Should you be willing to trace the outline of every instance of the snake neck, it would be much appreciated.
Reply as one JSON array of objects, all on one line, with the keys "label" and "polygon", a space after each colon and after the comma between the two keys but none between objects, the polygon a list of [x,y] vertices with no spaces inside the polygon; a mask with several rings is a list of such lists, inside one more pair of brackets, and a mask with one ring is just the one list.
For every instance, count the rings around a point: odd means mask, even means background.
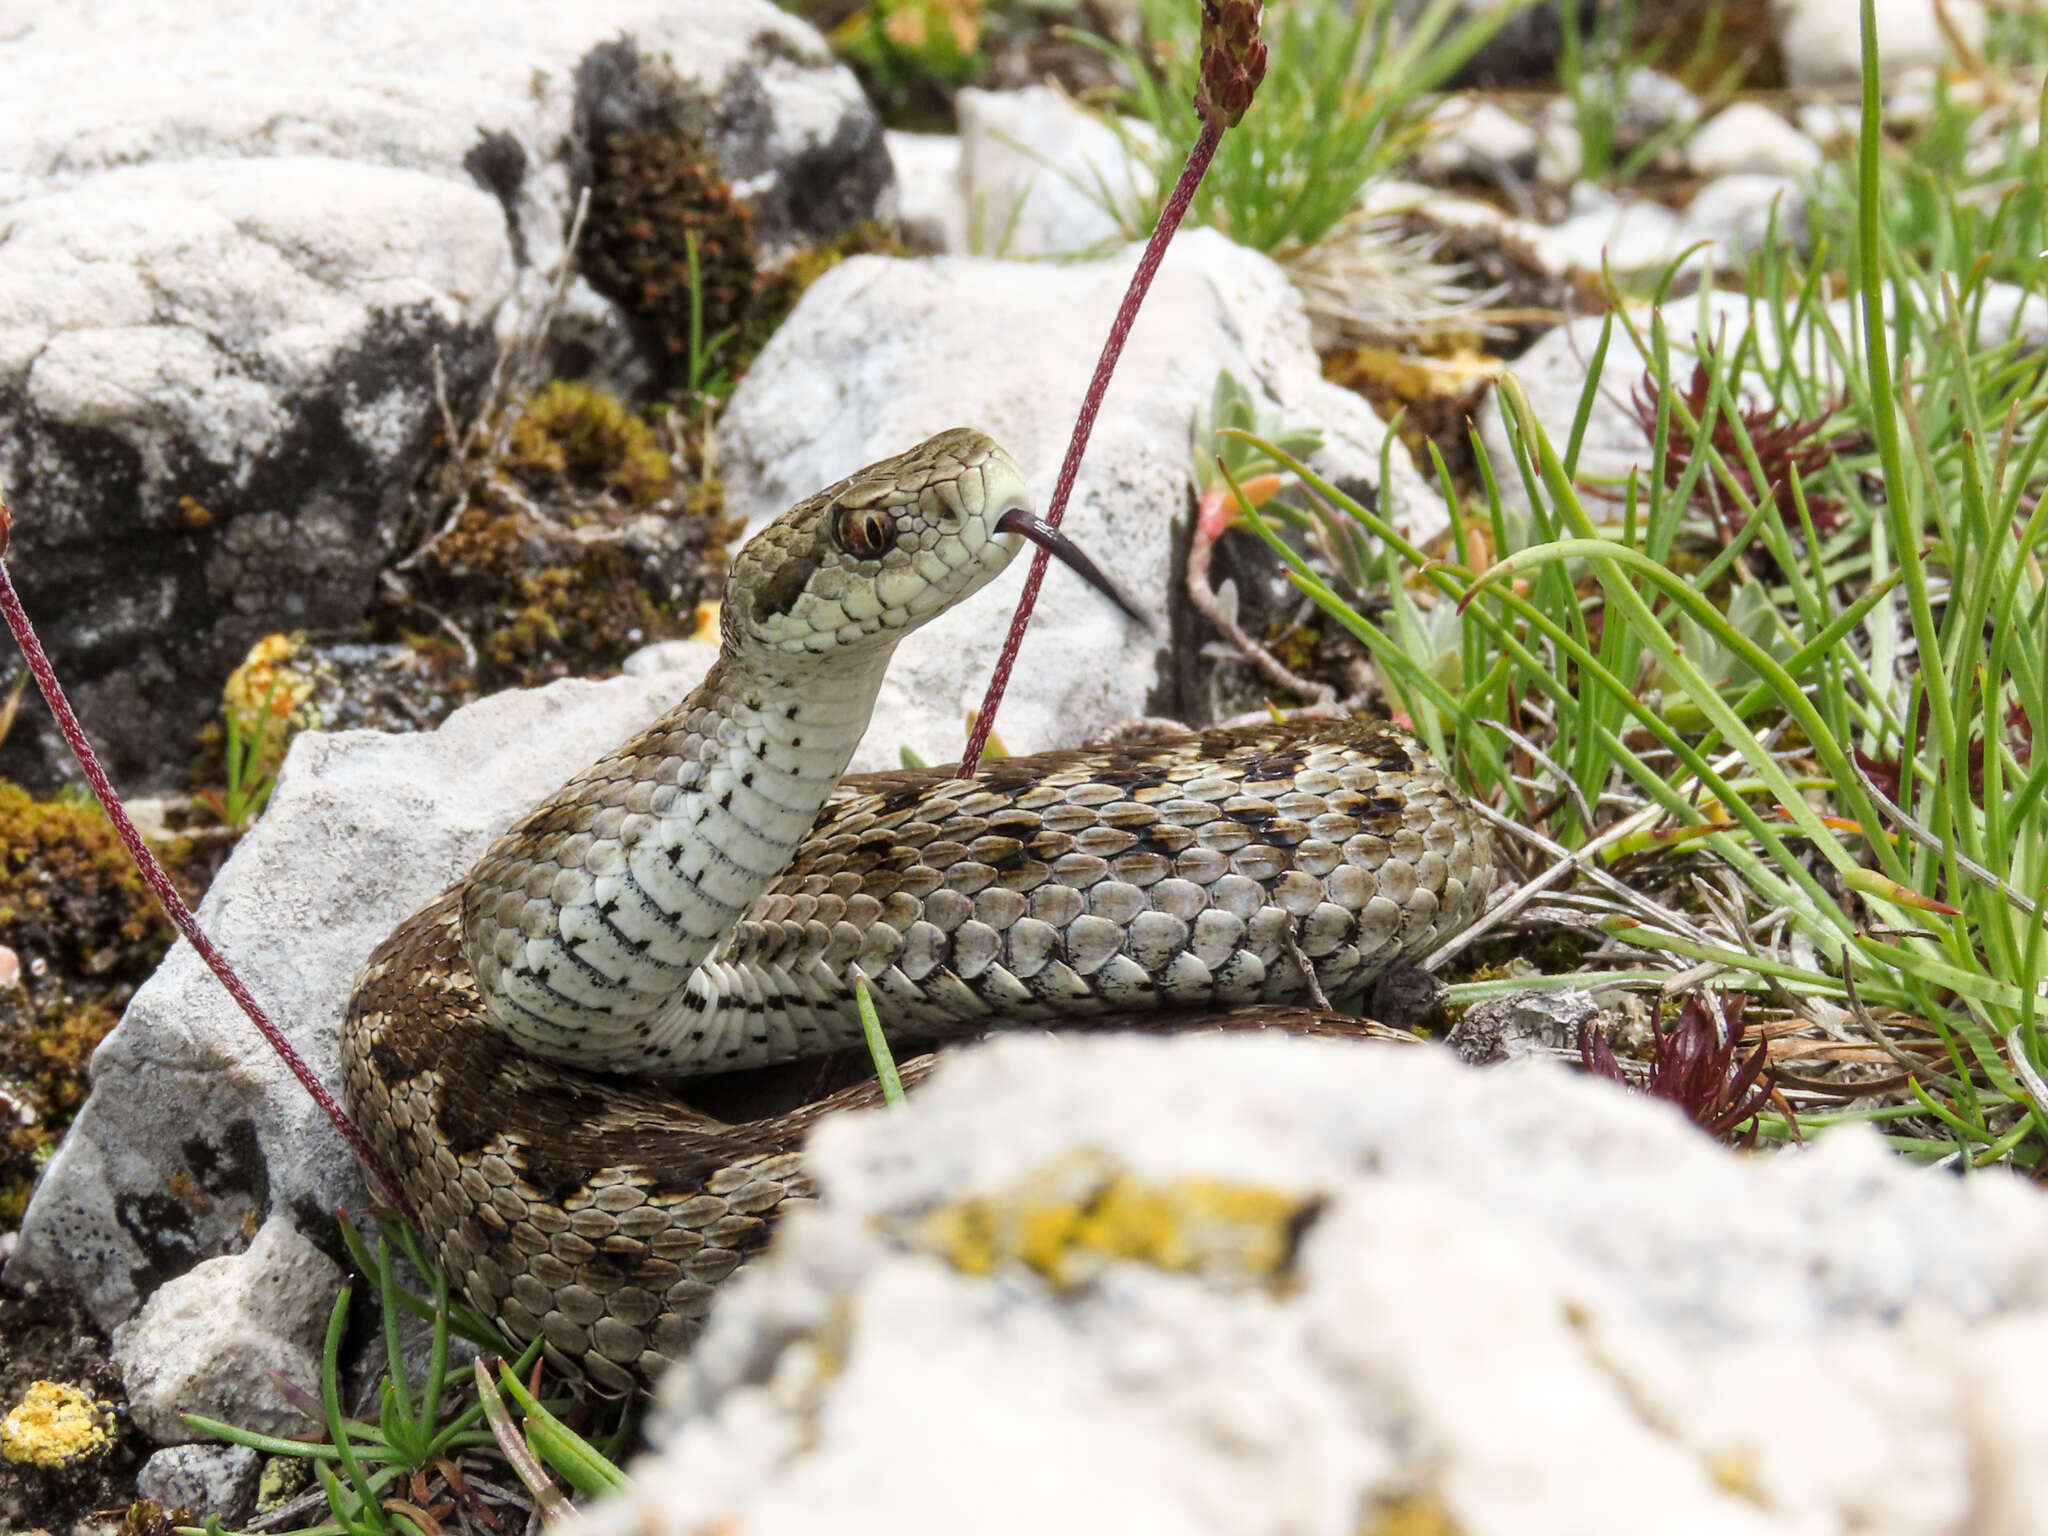
[{"label": "snake neck", "polygon": [[673,1047],[655,1031],[655,1020],[714,947],[791,859],[841,777],[869,721],[891,652],[794,658],[730,643],[704,682],[669,714],[558,790],[492,846],[471,876],[463,899],[463,948],[493,1024],[531,1054],[592,1071],[663,1073]]}]

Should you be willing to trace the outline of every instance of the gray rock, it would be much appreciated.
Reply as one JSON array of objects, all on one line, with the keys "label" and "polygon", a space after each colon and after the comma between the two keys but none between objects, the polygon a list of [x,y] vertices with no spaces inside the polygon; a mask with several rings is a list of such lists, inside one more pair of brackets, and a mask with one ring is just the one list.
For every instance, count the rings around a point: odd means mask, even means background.
[{"label": "gray rock", "polygon": [[1538,141],[1534,172],[1540,181],[1551,186],[1568,186],[1578,179],[1584,169],[1584,145],[1571,104],[1567,99],[1559,98],[1550,103],[1539,113],[1536,124]]},{"label": "gray rock", "polygon": [[[17,511],[11,568],[83,716],[120,776],[137,777],[185,756],[224,676],[252,640],[269,629],[340,625],[360,613],[434,431],[430,356],[439,348],[458,398],[471,398],[497,351],[494,320],[515,286],[502,209],[486,192],[414,170],[304,156],[240,161],[196,158],[110,170],[0,211],[0,473]],[[44,783],[67,758],[40,706],[26,710],[0,753],[0,772]]]},{"label": "gray rock", "polygon": [[1932,120],[1938,105],[1938,93],[1943,87],[1941,68],[1931,64],[1915,64],[1903,69],[1888,72],[1883,102],[1884,126],[1892,133],[1909,133],[1924,128]]},{"label": "gray rock", "polygon": [[[1854,8],[1845,9],[1839,0],[1773,0],[1772,10],[1788,83],[1796,88],[1857,83],[1861,77],[1860,35]],[[1938,12],[1945,11],[1949,22],[1975,52],[1983,49],[1987,24],[1986,7],[1978,0],[1877,0],[1875,7],[1880,68],[1889,80],[1910,68],[1946,63],[1951,52]]]},{"label": "gray rock", "polygon": [[1801,132],[1824,149],[1841,149],[1853,144],[1860,130],[1860,113],[1856,107],[1848,103],[1823,99],[1801,103],[1796,112],[1796,123]]},{"label": "gray rock", "polygon": [[259,1433],[290,1435],[309,1428],[304,1415],[291,1405],[272,1374],[305,1391],[319,1392],[320,1356],[328,1314],[344,1280],[340,1268],[302,1233],[291,1216],[279,1212],[265,1221],[244,1252],[211,1259],[158,1288],[135,1317],[113,1330],[112,1359],[120,1371],[134,1424],[160,1443],[188,1442],[203,1436],[184,1422],[184,1414],[200,1414]]},{"label": "gray rock", "polygon": [[1823,160],[1822,152],[1814,142],[1777,113],[1755,102],[1736,102],[1693,132],[1685,151],[1688,166],[1695,175],[1711,178],[1741,173],[1795,176],[1816,168]]},{"label": "gray rock", "polygon": [[1486,1066],[1538,1057],[1577,1059],[1582,1032],[1602,1028],[1603,1014],[1590,993],[1577,987],[1553,991],[1532,991],[1484,1001],[1468,1009],[1446,1037],[1446,1044],[1466,1065]]},{"label": "gray rock", "polygon": [[1686,85],[1675,77],[1655,69],[1634,68],[1626,71],[1620,98],[1616,104],[1619,134],[1625,146],[1637,143],[1665,129],[1693,124],[1700,116],[1699,100]]},{"label": "gray rock", "polygon": [[[1628,1531],[1764,1536],[1863,1531],[1899,1536],[2030,1529],[2048,1496],[2048,1425],[2015,1363],[2048,1351],[2048,1198],[2005,1174],[1961,1181],[1894,1160],[1866,1130],[1833,1131],[1809,1148],[1764,1158],[1729,1154],[1662,1105],[1536,1062],[1473,1073],[1441,1052],[1257,1037],[1176,1041],[1011,1039],[953,1058],[907,1107],[828,1120],[810,1144],[823,1192],[725,1298],[692,1359],[668,1378],[633,1488],[587,1514],[578,1536],[651,1536],[731,1525],[753,1535],[1140,1530],[1336,1536],[1409,1524],[1482,1536]],[[915,1444],[915,1474],[875,1475]]]},{"label": "gray rock", "polygon": [[575,380],[591,388],[629,400],[646,397],[660,387],[660,361],[648,354],[628,317],[579,274],[566,285],[561,308],[549,331],[547,345],[547,365],[550,376]]},{"label": "gray rock", "polygon": [[226,1525],[240,1525],[254,1509],[261,1459],[257,1452],[242,1445],[187,1444],[166,1447],[149,1457],[137,1479],[137,1494],[169,1510],[188,1510],[195,1516],[218,1515]]},{"label": "gray rock", "polygon": [[670,640],[647,645],[627,657],[620,668],[625,675],[638,678],[657,678],[667,673],[685,673],[694,681],[706,674],[719,652],[716,644],[697,640]]},{"label": "gray rock", "polygon": [[1566,216],[1554,225],[1511,216],[1489,204],[1432,190],[1414,183],[1385,182],[1368,191],[1363,204],[1373,214],[1398,216],[1424,228],[1445,232],[1461,247],[1469,246],[1476,235],[1523,253],[1543,271],[1559,279],[1597,279],[1607,265],[1624,278],[1658,272],[1683,257],[1685,274],[1740,263],[1762,243],[1775,208],[1780,237],[1805,239],[1805,196],[1798,184],[1785,177],[1728,176],[1705,185],[1682,214],[1660,204],[1625,198],[1587,181],[1573,185]]},{"label": "gray rock", "polygon": [[[958,258],[908,262],[863,257],[843,263],[812,288],[738,388],[720,425],[719,460],[731,512],[754,526],[860,466],[954,424],[987,430],[1024,464],[1044,507],[1096,356],[1137,255],[1134,247],[1104,262],[1058,266]],[[1179,573],[1174,536],[1192,510],[1189,437],[1196,408],[1209,402],[1218,370],[1227,368],[1292,421],[1322,426],[1326,444],[1317,466],[1347,484],[1376,487],[1385,427],[1360,397],[1322,380],[1301,303],[1276,265],[1204,229],[1174,241],[1106,397],[1064,526],[1152,617],[1156,628],[1145,634],[1060,570],[1050,574],[998,725],[1014,753],[1070,745],[1151,707],[1168,636],[1162,620]],[[900,646],[855,769],[895,767],[906,744],[935,764],[959,757],[967,709],[978,705],[1028,562],[1021,560],[972,603],[915,633]],[[1392,484],[1378,489],[1382,511],[1424,543],[1445,525],[1446,511],[1394,442]]]},{"label": "gray rock", "polygon": [[[1586,91],[1608,93],[1611,98],[1600,103],[1611,116],[1611,154],[1618,160],[1657,140],[1650,164],[1659,169],[1679,169],[1683,162],[1674,145],[1700,114],[1698,100],[1682,82],[1653,69],[1631,68],[1622,77],[1619,96],[1614,98],[1614,76],[1589,59]],[[1568,186],[1585,171],[1601,170],[1583,165],[1584,141],[1573,98],[1559,95],[1546,105],[1536,120],[1539,139],[1535,170],[1539,179],[1551,185]]]},{"label": "gray rock", "polygon": [[[1650,461],[1651,445],[1630,405],[1631,391],[1638,387],[1647,364],[1626,331],[1617,325],[1596,387],[1597,392],[1581,446],[1577,472],[1581,483],[1618,485]],[[1514,370],[1538,418],[1556,442],[1566,441],[1587,378],[1601,322],[1582,318],[1549,332],[1514,363]],[[1750,319],[1749,301],[1743,295],[1707,290],[1697,297],[1674,301],[1663,310],[1672,348],[1674,377],[1685,379],[1700,336],[1732,348]],[[1498,399],[1489,398],[1479,414],[1482,440],[1498,472],[1513,462]],[[1504,502],[1526,511],[1527,493],[1513,473],[1497,473]],[[1648,310],[1634,315],[1647,340]]]},{"label": "gray rock", "polygon": [[[538,691],[501,693],[460,710],[435,731],[414,735],[305,733],[294,741],[267,812],[245,837],[203,902],[199,918],[320,1077],[336,1082],[335,1029],[361,963],[399,921],[472,864],[492,837],[541,796],[680,697],[703,673],[701,654],[693,666],[599,684],[568,681]],[[190,948],[180,943],[140,991],[93,1060],[93,1093],[40,1179],[6,1273],[14,1284],[46,1279],[76,1292],[102,1328],[125,1321],[159,1285],[214,1257],[245,1249],[258,1225],[290,1222],[324,1241],[337,1206],[361,1207],[369,1198],[360,1173],[336,1133],[262,1042]],[[333,1289],[306,1302],[324,1316]]]},{"label": "gray rock", "polygon": [[[468,411],[502,348],[532,326],[598,137],[643,122],[667,89],[695,114],[725,175],[757,211],[762,244],[776,251],[834,232],[873,211],[890,173],[875,114],[814,31],[763,0],[633,1],[599,11],[526,0],[419,7],[394,0],[315,0],[254,27],[242,8],[96,0],[41,10],[0,31],[0,65],[13,109],[0,117],[0,475],[16,510],[13,574],[119,778],[160,782],[185,758],[229,668],[266,631],[345,624],[359,616],[409,514],[409,493],[439,425],[429,359],[439,349],[456,411]],[[70,770],[45,715],[30,703],[0,751],[0,773],[42,784]]]}]

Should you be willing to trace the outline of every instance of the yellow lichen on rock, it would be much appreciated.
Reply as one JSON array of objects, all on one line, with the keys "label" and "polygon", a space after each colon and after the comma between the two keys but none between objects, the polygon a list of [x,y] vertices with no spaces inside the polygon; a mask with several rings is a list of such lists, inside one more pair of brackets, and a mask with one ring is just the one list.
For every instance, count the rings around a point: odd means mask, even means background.
[{"label": "yellow lichen on rock", "polygon": [[1463,1536],[1463,1529],[1450,1513],[1437,1493],[1426,1490],[1376,1507],[1359,1526],[1359,1536]]},{"label": "yellow lichen on rock", "polygon": [[956,1201],[918,1220],[910,1235],[914,1245],[946,1259],[967,1274],[988,1275],[1005,1263],[1022,1263],[1062,1288],[1082,1283],[1113,1262],[1133,1262],[1219,1281],[1271,1283],[1285,1278],[1316,1199],[1263,1186],[1203,1176],[1151,1183],[1091,1152],[1078,1152],[1036,1171],[1010,1191]]},{"label": "yellow lichen on rock", "polygon": [[0,1421],[0,1459],[55,1471],[71,1468],[106,1451],[113,1443],[113,1409],[82,1389],[46,1380],[33,1382],[24,1396]]},{"label": "yellow lichen on rock", "polygon": [[255,1508],[259,1515],[267,1514],[281,1507],[305,1489],[312,1480],[309,1463],[297,1457],[274,1455],[267,1458],[262,1464]]}]

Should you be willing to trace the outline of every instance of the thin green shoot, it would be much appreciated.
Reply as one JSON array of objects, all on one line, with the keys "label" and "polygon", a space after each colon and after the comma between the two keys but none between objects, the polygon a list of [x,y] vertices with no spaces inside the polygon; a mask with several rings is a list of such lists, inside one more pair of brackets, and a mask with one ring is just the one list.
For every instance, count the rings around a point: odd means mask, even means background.
[{"label": "thin green shoot", "polygon": [[861,1021],[863,1034],[885,1102],[892,1106],[903,1104],[905,1095],[902,1081],[890,1046],[878,1016],[868,979],[856,969],[853,984],[856,1003]]}]

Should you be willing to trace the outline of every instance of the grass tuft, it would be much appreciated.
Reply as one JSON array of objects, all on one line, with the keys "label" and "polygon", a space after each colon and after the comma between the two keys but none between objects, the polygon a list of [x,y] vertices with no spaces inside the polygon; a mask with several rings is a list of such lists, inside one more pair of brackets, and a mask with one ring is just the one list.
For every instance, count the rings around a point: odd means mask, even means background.
[{"label": "grass tuft", "polygon": [[[1747,323],[1686,355],[1673,341],[1679,310],[1629,311],[1613,298],[1571,426],[1556,439],[1511,375],[1499,390],[1511,456],[1479,459],[1480,498],[1468,506],[1435,456],[1452,511],[1449,555],[1422,550],[1274,443],[1261,445],[1378,559],[1336,581],[1284,546],[1255,510],[1246,515],[1321,609],[1368,648],[1387,702],[1453,762],[1505,831],[1521,886],[1485,920],[1487,937],[1594,927],[1593,980],[1667,966],[1659,991],[1672,998],[1713,977],[1768,1042],[1752,1084],[1775,1074],[1782,1099],[1749,1107],[1764,1138],[1857,1118],[1879,1123],[1902,1153],[1927,1159],[2048,1169],[2048,1099],[2040,1014],[2048,994],[2048,756],[2035,748],[2048,714],[2048,511],[2048,382],[2041,354],[2013,339],[2043,281],[2038,213],[2048,176],[2037,152],[1987,216],[1971,210],[2007,164],[1946,189],[1940,218],[1889,197],[1902,151],[1885,137],[1869,43],[1853,223],[1817,211],[1810,257],[1773,240],[1749,267]],[[1617,485],[1590,485],[1577,470],[1612,345],[1633,346],[1648,368],[1634,399],[1648,466]],[[1347,597],[1362,576],[1389,591],[1386,614],[1369,619]]]}]

